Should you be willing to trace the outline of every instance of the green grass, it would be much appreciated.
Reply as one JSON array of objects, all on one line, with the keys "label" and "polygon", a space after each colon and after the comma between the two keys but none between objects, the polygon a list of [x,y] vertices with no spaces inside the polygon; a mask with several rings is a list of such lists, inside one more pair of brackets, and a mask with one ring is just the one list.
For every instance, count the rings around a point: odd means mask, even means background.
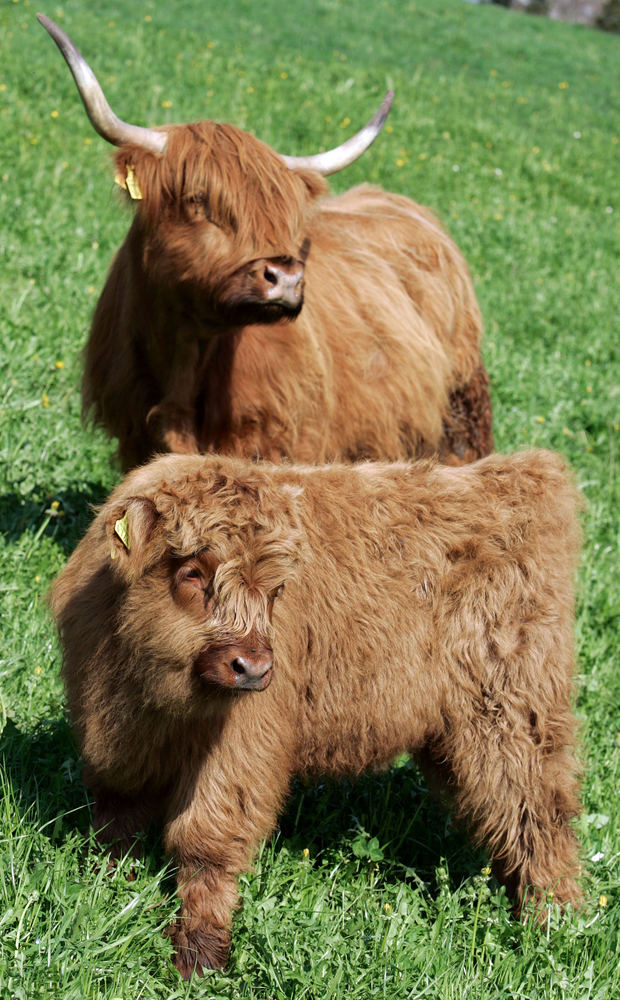
[{"label": "green grass", "polygon": [[170,946],[161,933],[175,911],[174,880],[156,838],[149,839],[136,881],[127,881],[123,869],[110,876],[91,842],[90,806],[63,706],[57,641],[45,607],[45,592],[89,521],[89,504],[99,502],[117,480],[110,441],[79,424],[80,352],[107,266],[128,225],[114,192],[109,151],[90,129],[68,72],[28,0],[0,7],[0,346],[4,374],[0,390],[2,646],[0,672],[0,997],[5,998],[291,998],[561,998],[599,1000],[620,996],[620,830],[618,804],[620,727],[617,449],[620,440],[618,334],[619,177],[618,37],[458,0],[345,0],[210,4],[187,0],[164,4],[101,0],[96,15],[75,0],[45,10],[64,24],[92,63],[119,115],[144,125],[209,116],[234,122],[290,154],[332,145],[368,118],[389,85],[398,94],[387,130],[360,162],[332,180],[335,191],[366,179],[406,193],[431,206],[447,225],[470,262],[486,323],[485,358],[492,378],[498,450],[540,445],[558,450],[570,460],[588,502],[577,621],[584,813],[578,824],[586,863],[586,906],[580,915],[552,913],[545,928],[514,923],[497,883],[481,872],[486,862],[429,796],[410,762],[351,786],[296,787],[278,833],[239,883],[244,904],[235,921],[234,950],[229,970],[182,984],[169,962]]}]

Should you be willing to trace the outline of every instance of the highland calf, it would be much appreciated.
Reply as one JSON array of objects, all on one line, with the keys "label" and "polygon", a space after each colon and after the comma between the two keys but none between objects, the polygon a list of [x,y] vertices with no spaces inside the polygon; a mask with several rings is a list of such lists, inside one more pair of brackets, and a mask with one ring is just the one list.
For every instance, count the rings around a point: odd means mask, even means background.
[{"label": "highland calf", "polygon": [[130,474],[105,504],[53,587],[52,604],[64,647],[64,674],[68,703],[95,803],[94,826],[123,853],[150,817],[163,823],[166,850],[176,859],[182,908],[172,932],[180,974],[226,963],[239,873],[249,865],[254,849],[273,829],[295,775],[351,775],[389,765],[402,750],[415,753],[449,793],[457,815],[491,854],[495,872],[514,896],[517,910],[529,901],[542,907],[548,889],[560,904],[579,900],[577,844],[569,820],[579,810],[573,753],[575,724],[570,705],[573,677],[573,579],[578,548],[577,494],[558,457],[544,451],[491,458],[453,469],[433,463],[308,467],[256,465],[235,457],[165,456]]},{"label": "highland calf", "polygon": [[149,458],[154,451],[230,453],[255,458],[312,462],[366,458],[395,460],[437,452],[450,465],[470,461],[492,451],[491,410],[487,376],[480,355],[481,319],[468,268],[460,253],[430,212],[405,197],[364,185],[329,199],[324,177],[356,160],[379,133],[393,100],[390,92],[369,125],[337,149],[303,158],[283,156],[235,126],[207,121],[150,130],[120,121],[111,110],[94,75],[67,35],[49,19],[39,15],[69,64],[95,130],[120,149],[116,156],[117,179],[136,209],[134,222],[116,257],[96,309],[86,350],[83,389],[84,410],[118,439],[120,459],[125,470]]}]

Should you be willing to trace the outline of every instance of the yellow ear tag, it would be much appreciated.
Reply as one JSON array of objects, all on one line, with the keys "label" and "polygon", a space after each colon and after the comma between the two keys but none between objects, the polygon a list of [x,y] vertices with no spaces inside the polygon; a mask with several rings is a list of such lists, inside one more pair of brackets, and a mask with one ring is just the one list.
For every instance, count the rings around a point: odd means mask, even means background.
[{"label": "yellow ear tag", "polygon": [[133,200],[142,200],[143,196],[138,182],[135,176],[134,169],[131,165],[127,165],[126,172],[126,187],[130,195]]},{"label": "yellow ear tag", "polygon": [[134,200],[142,200],[143,196],[132,165],[127,165],[125,178],[120,172],[116,172],[114,179],[116,184],[123,189],[128,191],[130,197]]},{"label": "yellow ear tag", "polygon": [[128,516],[127,513],[115,522],[114,531],[128,551],[130,551],[129,526]]}]

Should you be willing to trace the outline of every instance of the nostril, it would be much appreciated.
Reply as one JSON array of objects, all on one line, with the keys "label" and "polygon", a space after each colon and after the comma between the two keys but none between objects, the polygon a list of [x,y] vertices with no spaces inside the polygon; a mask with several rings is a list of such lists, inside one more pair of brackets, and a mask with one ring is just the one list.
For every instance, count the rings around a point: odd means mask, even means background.
[{"label": "nostril", "polygon": [[239,675],[246,675],[246,666],[242,658],[238,657],[232,661],[231,666],[234,672]]},{"label": "nostril", "polygon": [[264,269],[264,277],[267,282],[272,285],[277,285],[279,280],[278,275],[276,272],[267,266]]}]

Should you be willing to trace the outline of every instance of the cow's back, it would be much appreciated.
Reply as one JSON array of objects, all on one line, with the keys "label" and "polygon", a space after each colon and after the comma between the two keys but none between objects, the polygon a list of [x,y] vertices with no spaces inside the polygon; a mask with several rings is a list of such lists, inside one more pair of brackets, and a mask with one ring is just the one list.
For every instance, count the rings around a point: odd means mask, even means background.
[{"label": "cow's back", "polygon": [[[297,323],[308,331],[309,340],[319,332],[334,388],[326,458],[403,459],[440,450],[452,394],[471,384],[480,370],[481,317],[467,265],[451,239],[428,211],[406,198],[365,185],[324,201],[311,229],[311,251],[306,265],[307,285],[305,307]],[[489,406],[489,441],[474,458],[490,451],[490,410]]]},{"label": "cow's back", "polygon": [[440,223],[429,210],[406,197],[368,185],[360,185],[339,196],[327,199],[322,204],[320,224],[328,226],[333,239],[339,232],[350,250],[338,258],[348,263],[349,254],[370,255],[373,261],[386,264],[402,285],[420,313],[432,325],[433,337],[449,358],[452,379],[458,383],[466,383],[479,365],[479,353],[482,334],[482,320],[468,266],[462,254]]}]

